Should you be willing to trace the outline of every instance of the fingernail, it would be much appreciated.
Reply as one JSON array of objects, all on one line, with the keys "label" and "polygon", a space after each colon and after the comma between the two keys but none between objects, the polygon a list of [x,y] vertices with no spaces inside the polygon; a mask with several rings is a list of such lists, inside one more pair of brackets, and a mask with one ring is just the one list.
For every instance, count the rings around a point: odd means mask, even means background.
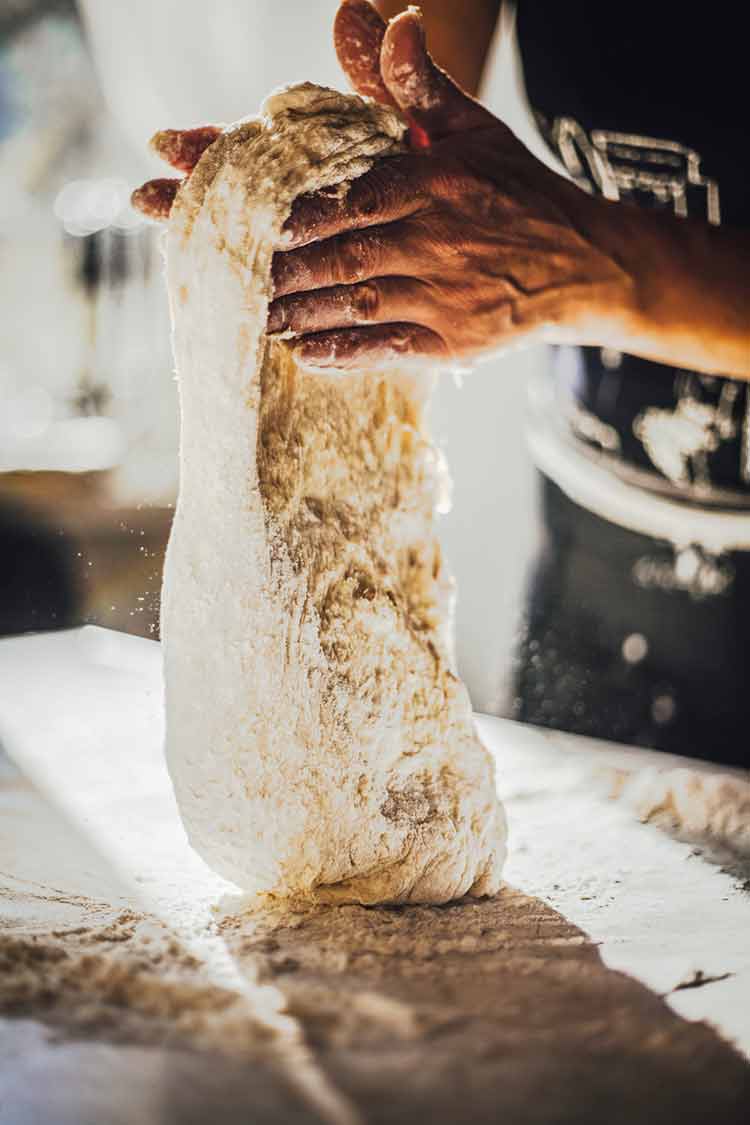
[{"label": "fingernail", "polygon": [[186,130],[162,130],[153,135],[149,143],[153,151],[161,158],[180,171],[191,172],[202,155],[222,132],[217,126],[209,125]]},{"label": "fingernail", "polygon": [[398,20],[401,24],[406,24],[416,32],[420,39],[423,47],[426,43],[426,33],[422,8],[410,5],[407,9],[394,18],[391,22]]},{"label": "fingernail", "polygon": [[161,220],[168,218],[178,190],[182,181],[175,179],[155,179],[147,182],[132,192],[131,197],[131,203],[133,207],[152,219]]},{"label": "fingernail", "polygon": [[420,10],[415,8],[409,8],[389,21],[381,53],[381,64],[387,84],[403,87],[403,95],[412,101],[413,95],[412,87],[415,79],[422,80],[426,67],[427,52],[425,31]]},{"label": "fingernail", "polygon": [[326,355],[319,350],[319,345],[302,340],[298,343],[292,345],[292,349],[299,363],[306,367],[322,370],[326,370],[335,365],[335,358],[330,352]]},{"label": "fingernail", "polygon": [[269,310],[266,328],[266,333],[271,334],[283,332],[285,328],[283,314],[281,310],[271,305]]}]

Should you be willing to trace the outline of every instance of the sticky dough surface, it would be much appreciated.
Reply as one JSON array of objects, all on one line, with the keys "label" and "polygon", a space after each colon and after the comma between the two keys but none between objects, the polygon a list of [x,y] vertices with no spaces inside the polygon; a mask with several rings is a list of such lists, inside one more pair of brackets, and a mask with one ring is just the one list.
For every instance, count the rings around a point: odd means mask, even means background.
[{"label": "sticky dough surface", "polygon": [[168,764],[191,843],[215,870],[244,888],[281,896],[361,902],[436,902],[497,891],[504,854],[505,822],[496,794],[492,761],[475,734],[467,692],[450,668],[451,586],[434,531],[434,510],[445,484],[445,470],[424,424],[433,375],[413,370],[324,376],[299,369],[286,343],[265,338],[272,252],[296,195],[351,180],[368,169],[374,159],[400,152],[403,127],[396,115],[362,100],[305,84],[269,98],[258,117],[230,128],[209,148],[176,197],[167,235],[168,280],[182,412],[180,495],[167,556],[163,596]]}]

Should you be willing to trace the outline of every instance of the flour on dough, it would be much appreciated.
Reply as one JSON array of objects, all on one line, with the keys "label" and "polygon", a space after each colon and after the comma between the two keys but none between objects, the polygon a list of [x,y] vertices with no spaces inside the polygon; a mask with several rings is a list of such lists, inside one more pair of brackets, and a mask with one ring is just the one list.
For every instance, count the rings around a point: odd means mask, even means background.
[{"label": "flour on dough", "polygon": [[168,762],[189,840],[213,869],[246,889],[283,896],[362,902],[437,902],[498,891],[505,848],[505,820],[496,793],[492,760],[475,733],[467,692],[450,668],[451,582],[441,559],[433,518],[445,472],[423,420],[434,376],[417,370],[340,375],[305,372],[297,367],[287,344],[265,337],[271,256],[297,194],[348,182],[366,171],[374,160],[400,151],[403,126],[395,113],[358,98],[303,84],[270,97],[258,117],[229,128],[213,143],[177,194],[167,233],[167,268],[182,416],[180,495],[167,555],[163,597]]}]

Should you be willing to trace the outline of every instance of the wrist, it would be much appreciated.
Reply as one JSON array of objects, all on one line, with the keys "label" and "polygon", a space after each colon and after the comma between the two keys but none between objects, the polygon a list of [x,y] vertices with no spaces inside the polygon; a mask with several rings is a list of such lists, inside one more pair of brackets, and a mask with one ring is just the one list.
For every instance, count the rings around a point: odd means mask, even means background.
[{"label": "wrist", "polygon": [[680,241],[687,236],[685,220],[629,203],[596,199],[592,215],[593,236],[602,252],[619,268],[628,280],[627,298],[610,311],[613,330],[621,336],[621,351],[645,343],[664,332],[679,330],[679,321],[684,315],[685,285],[685,267],[681,260],[684,248]]},{"label": "wrist", "polygon": [[570,184],[572,194],[568,211],[575,230],[585,243],[591,264],[591,283],[585,291],[575,294],[564,319],[569,335],[579,344],[627,350],[626,341],[643,333],[648,314],[649,294],[644,290],[642,264],[638,256],[642,238],[637,228],[640,212],[635,208],[591,195]]},{"label": "wrist", "polygon": [[612,348],[671,365],[688,367],[699,371],[747,378],[750,373],[750,342],[744,296],[747,282],[747,243],[738,232],[631,204],[587,196],[577,204],[578,229],[586,241],[612,265],[614,284],[599,287],[581,324],[578,343]]}]

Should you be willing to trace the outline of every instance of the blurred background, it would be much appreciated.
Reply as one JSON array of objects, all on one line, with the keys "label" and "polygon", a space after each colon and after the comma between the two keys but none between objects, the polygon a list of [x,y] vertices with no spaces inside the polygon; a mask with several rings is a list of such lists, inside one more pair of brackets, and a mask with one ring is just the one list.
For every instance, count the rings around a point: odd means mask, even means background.
[{"label": "blurred background", "polygon": [[[233,120],[256,110],[269,89],[302,79],[341,87],[343,83],[331,43],[331,27],[338,0],[212,0],[210,22],[198,1],[4,0],[0,16],[0,410],[0,635],[69,627],[89,622],[158,639],[161,569],[177,488],[178,412],[158,228],[145,222],[128,205],[131,188],[164,169],[146,149],[156,128]],[[439,528],[458,583],[457,642],[459,664],[478,709],[507,713],[512,709],[511,668],[527,568],[537,537],[534,515],[534,479],[523,436],[525,382],[521,376],[538,362],[531,352],[488,363],[462,381],[443,380],[433,406],[432,427],[450,462],[454,479],[454,506]],[[494,67],[495,85],[508,79],[505,67]]]},{"label": "blurred background", "polygon": [[[255,112],[270,90],[302,79],[345,89],[330,34],[339,0],[211,0],[132,0],[4,0],[0,20],[0,636],[91,623],[158,639],[161,572],[177,490],[178,409],[158,227],[143,221],[128,205],[131,188],[165,171],[147,147],[156,129],[232,121]],[[453,505],[437,527],[457,583],[456,646],[458,665],[477,710],[637,745],[742,762],[749,705],[744,607],[750,585],[750,394],[738,384],[634,359],[608,349],[536,348],[488,360],[462,378],[442,377],[432,403],[431,425],[453,473]],[[537,157],[584,189],[673,211],[718,221],[718,183],[685,174],[684,160],[700,166],[699,154],[672,139],[632,136],[630,96],[625,121],[601,104],[607,89],[593,91],[589,130],[567,114],[591,68],[581,32],[596,25],[609,43],[606,10],[581,4],[576,18],[560,13],[557,32],[536,5],[473,4],[492,18],[470,22],[447,2],[424,0],[428,29],[439,61],[458,74],[470,56],[481,61],[464,79]],[[709,145],[709,171],[726,148],[710,120],[697,143]],[[661,101],[679,118],[684,100],[666,72]],[[553,69],[537,53],[564,32],[569,36]],[[554,81],[549,114],[539,111],[539,79]],[[699,104],[681,125],[689,134],[702,120]],[[384,15],[401,9],[399,0],[377,0]],[[626,74],[630,65],[626,43],[618,57]],[[536,112],[529,108],[521,54]]]}]

